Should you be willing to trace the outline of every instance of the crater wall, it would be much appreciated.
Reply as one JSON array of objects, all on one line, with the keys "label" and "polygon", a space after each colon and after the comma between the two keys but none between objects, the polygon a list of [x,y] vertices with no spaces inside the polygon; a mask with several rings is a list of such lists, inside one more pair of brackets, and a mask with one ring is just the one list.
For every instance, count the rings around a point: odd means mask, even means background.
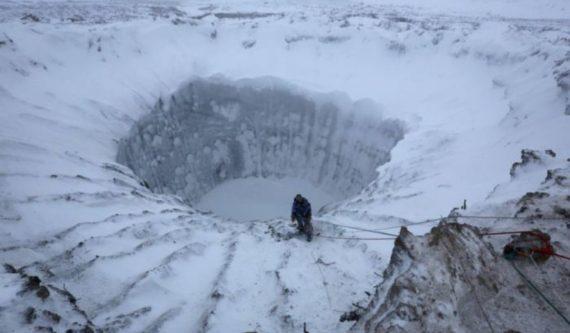
[{"label": "crater wall", "polygon": [[151,112],[136,123],[127,138],[121,141],[117,160],[128,166],[156,192],[173,193],[193,202],[222,182],[231,179],[247,177],[294,177],[307,180],[322,188],[344,197],[356,194],[376,177],[376,168],[390,160],[390,151],[404,135],[403,124],[397,120],[383,119],[377,105],[367,100],[352,101],[342,94],[324,94],[307,92],[272,79],[231,81],[196,79],[186,84],[166,100],[160,99]]}]

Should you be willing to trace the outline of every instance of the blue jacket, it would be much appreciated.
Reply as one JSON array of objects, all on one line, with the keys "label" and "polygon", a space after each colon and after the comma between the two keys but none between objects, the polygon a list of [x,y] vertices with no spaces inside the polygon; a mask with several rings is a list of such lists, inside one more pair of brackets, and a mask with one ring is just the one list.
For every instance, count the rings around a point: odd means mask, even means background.
[{"label": "blue jacket", "polygon": [[293,218],[300,215],[301,216],[305,218],[311,218],[312,213],[310,204],[306,198],[302,198],[304,199],[300,202],[294,201],[292,206],[292,210],[291,217]]}]

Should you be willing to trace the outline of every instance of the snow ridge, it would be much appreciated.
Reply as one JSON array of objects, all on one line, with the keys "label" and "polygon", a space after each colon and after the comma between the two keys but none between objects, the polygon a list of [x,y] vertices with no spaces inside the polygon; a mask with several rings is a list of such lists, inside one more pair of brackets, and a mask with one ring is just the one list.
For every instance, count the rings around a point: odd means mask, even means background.
[{"label": "snow ridge", "polygon": [[[462,218],[461,211],[455,210],[424,236],[415,236],[405,228],[401,230],[393,251],[389,266],[384,272],[384,280],[378,288],[367,309],[361,312],[361,317],[351,331],[356,332],[379,332],[430,331],[447,332],[464,331],[468,332],[545,330],[551,332],[567,332],[567,325],[521,278],[499,251],[507,243],[508,237],[481,237],[489,229],[494,232],[532,229],[547,230],[552,237],[557,252],[566,253],[570,250],[569,235],[570,216],[567,209],[570,205],[567,180],[570,175],[570,164],[562,168],[548,171],[546,178],[539,187],[539,191],[526,193],[519,201],[508,201],[501,206],[499,216],[515,216],[514,220],[496,218],[486,222]],[[547,262],[538,264],[528,259],[513,263],[541,287],[542,291],[559,307],[567,311],[568,305],[558,293],[568,296],[564,286],[568,281],[570,270],[566,262],[552,256]],[[513,164],[513,169],[518,170],[522,165],[528,168],[529,154],[536,157],[535,161],[542,161],[540,152],[525,149],[522,162]],[[466,212],[464,216],[478,216],[493,210],[489,207],[480,206],[476,211]],[[482,229],[458,221],[476,222]],[[506,187],[516,185],[517,179],[513,179]],[[559,182],[553,181],[557,174]],[[541,168],[545,172],[545,164]]]}]

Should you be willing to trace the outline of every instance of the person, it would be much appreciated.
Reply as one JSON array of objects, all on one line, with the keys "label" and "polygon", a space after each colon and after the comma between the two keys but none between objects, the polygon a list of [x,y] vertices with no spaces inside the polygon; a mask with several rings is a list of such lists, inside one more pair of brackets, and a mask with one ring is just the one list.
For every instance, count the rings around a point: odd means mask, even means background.
[{"label": "person", "polygon": [[302,194],[297,194],[295,197],[292,205],[291,222],[294,224],[296,219],[297,223],[297,227],[300,233],[305,233],[308,242],[312,241],[312,236],[313,230],[311,222],[312,216],[311,206],[308,200],[301,195]]}]

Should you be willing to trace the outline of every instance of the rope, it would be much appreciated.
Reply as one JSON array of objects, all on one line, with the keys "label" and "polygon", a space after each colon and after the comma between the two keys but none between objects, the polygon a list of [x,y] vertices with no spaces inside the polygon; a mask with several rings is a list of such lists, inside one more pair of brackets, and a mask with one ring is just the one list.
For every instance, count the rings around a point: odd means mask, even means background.
[{"label": "rope", "polygon": [[387,236],[398,237],[398,235],[390,233],[388,233],[373,229],[369,229],[358,227],[343,225],[325,221],[319,221],[319,222],[325,223],[339,227],[350,229],[374,233],[382,234]]},{"label": "rope", "polygon": [[[534,259],[532,255],[528,257],[531,259],[531,260],[536,269],[540,272],[542,276],[545,275],[543,271],[538,265]],[[557,293],[555,291],[554,295],[559,302],[559,304],[563,305],[564,303]],[[544,285],[548,285],[547,281],[546,281],[543,277],[542,282]]]},{"label": "rope", "polygon": [[484,236],[499,235],[516,234],[527,232],[533,232],[531,231],[506,231],[508,232],[503,232],[485,233],[481,233],[480,236]]},{"label": "rope", "polygon": [[[569,308],[566,302],[562,301],[562,300],[557,292],[554,293],[564,308],[565,311],[566,309],[566,312]],[[556,260],[560,260],[559,259],[555,257],[554,259]]]},{"label": "rope", "polygon": [[570,220],[570,218],[560,217],[520,217],[498,216],[480,216],[464,215],[460,215],[462,216],[457,216],[457,218],[478,219],[515,219],[524,220],[528,219],[541,220]]},{"label": "rope", "polygon": [[[444,217],[439,217],[417,222],[413,222],[401,225],[395,226],[386,227],[373,230],[374,232],[378,232],[386,230],[395,229],[412,226],[431,223],[439,221],[446,218]],[[481,216],[463,215],[458,216],[452,216],[448,218],[479,219],[518,219],[522,220],[529,219],[529,217],[520,217],[498,216]],[[538,220],[569,220],[569,218],[559,217],[534,217],[531,219]],[[368,231],[367,229],[362,231]]]},{"label": "rope", "polygon": [[[503,219],[524,220],[528,219],[539,220],[559,220],[566,221],[570,220],[570,218],[564,217],[525,217],[503,216],[485,216],[463,215],[459,215],[457,216],[439,217],[416,222],[412,222],[400,225],[387,227],[376,229],[368,229],[336,224],[331,222],[319,220],[322,222],[341,227],[370,232],[379,233],[384,230],[396,229],[399,228],[430,223],[439,221],[446,218],[471,219]],[[237,222],[240,223],[254,223],[266,224],[272,221],[260,220],[251,220],[246,222]]]},{"label": "rope", "polygon": [[383,238],[370,238],[350,237],[339,237],[331,236],[319,235],[315,235],[313,236],[323,238],[330,239],[334,239],[353,240],[395,240],[396,238],[397,237]]},{"label": "rope", "polygon": [[488,325],[491,332],[494,333],[496,333],[495,332],[489,318],[482,305],[476,292],[475,293],[475,289],[470,281],[468,281],[471,286],[473,294],[475,297],[476,302],[482,313],[484,317],[484,318]]},{"label": "rope", "polygon": [[329,307],[332,311],[332,303],[330,295],[328,289],[327,285],[328,285],[325,279],[324,274],[319,264],[315,258],[313,251],[311,251],[311,255],[314,261],[314,262],[317,266],[320,273],[322,279],[322,283],[326,294],[329,306]]},{"label": "rope", "polygon": [[[405,224],[396,226],[392,226],[376,229],[370,229],[352,226],[343,225],[321,220],[318,222],[325,223],[339,227],[373,233],[382,234],[391,237],[389,238],[373,238],[351,237],[339,237],[320,235],[315,235],[315,237],[319,237],[329,239],[360,240],[395,240],[399,235],[385,232],[382,231],[418,225],[431,223],[443,220],[446,217],[438,217],[440,218],[435,218],[417,222],[412,222]],[[480,219],[528,219],[524,217],[490,216],[471,216],[468,215],[464,216],[453,216],[448,218]],[[511,231],[507,232],[485,233],[479,234],[482,236],[522,233],[527,231]],[[550,217],[533,218],[539,220],[568,220],[568,218]],[[270,221],[263,221],[253,220],[248,223],[261,223],[266,224]],[[570,257],[558,254],[553,255],[569,260],[570,260]]]},{"label": "rope", "polygon": [[[463,273],[463,276],[465,280],[469,285],[474,296],[477,304],[484,318],[488,325],[491,332],[491,333],[495,333],[495,332],[488,316],[484,309],[476,292],[475,293],[475,288],[471,281],[467,276],[465,273]],[[466,272],[466,270],[463,264],[465,258],[466,257],[462,256],[459,259],[459,263],[463,271],[464,272]]]},{"label": "rope", "polygon": [[396,226],[386,227],[374,230],[379,231],[394,229],[398,229],[398,228],[411,226],[423,224],[431,223],[439,221],[444,218],[442,217],[438,218],[430,219],[418,222],[413,222],[401,225]]},{"label": "rope", "polygon": [[570,257],[562,255],[556,253],[552,254],[557,257],[564,258],[562,259],[570,260]]},{"label": "rope", "polygon": [[[447,218],[470,219],[518,219],[523,220],[531,218],[532,217],[528,217],[520,217],[498,216],[481,216],[463,215],[458,216],[451,216]],[[444,217],[439,217],[417,222],[413,222],[401,225],[386,227],[373,230],[377,232],[385,230],[396,229],[398,228],[411,226],[430,223],[439,221],[446,218]],[[538,220],[570,220],[569,218],[561,217],[533,217],[531,219]]]},{"label": "rope", "polygon": [[[328,221],[318,220],[322,223],[325,223],[339,227],[344,228],[380,234],[392,237],[397,237],[398,235],[382,231],[425,224],[436,222],[443,220],[446,217],[439,217],[422,221],[406,223],[401,225],[385,227],[376,229],[370,229],[352,226],[337,224]],[[474,216],[466,215],[464,216],[452,216],[447,218],[480,219],[528,219],[528,217],[519,217],[497,216]],[[318,236],[319,237],[333,239],[345,239],[368,240],[390,240],[394,238],[352,238],[336,237]],[[538,218],[532,218],[536,220],[569,220],[568,218],[558,217],[542,217]],[[481,236],[509,234],[521,233],[523,231],[514,231],[516,232],[486,233],[481,234]],[[270,222],[270,221],[251,220],[247,223],[257,224],[255,223],[266,224]],[[553,254],[559,257],[570,260],[570,257],[557,254]]]},{"label": "rope", "polygon": [[526,283],[549,305],[553,308],[560,317],[570,326],[570,320],[567,319],[564,315],[546,296],[527,278],[516,266],[512,261],[507,260],[517,272]]}]

